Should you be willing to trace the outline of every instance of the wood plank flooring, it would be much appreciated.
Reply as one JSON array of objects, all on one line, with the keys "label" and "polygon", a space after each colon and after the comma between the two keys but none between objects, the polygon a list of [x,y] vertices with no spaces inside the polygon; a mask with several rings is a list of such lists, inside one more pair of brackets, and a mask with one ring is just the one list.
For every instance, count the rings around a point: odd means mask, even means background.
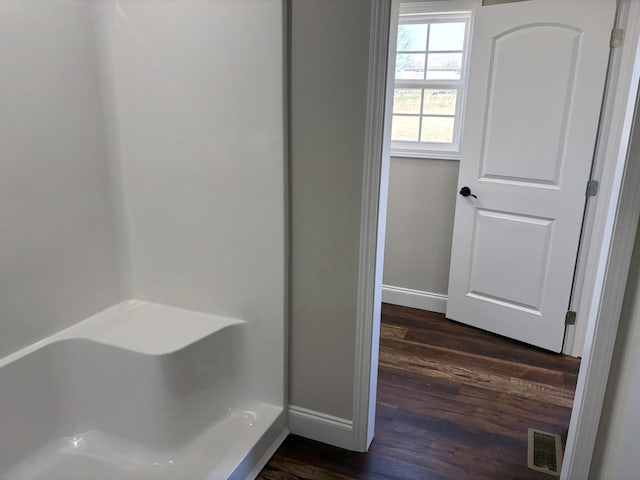
[{"label": "wood plank flooring", "polygon": [[447,320],[443,315],[384,303],[381,332],[376,431],[372,446],[367,454],[354,453],[292,435],[288,437],[258,477],[263,480],[338,479],[510,480],[549,479],[554,477],[527,469],[527,428],[533,427],[566,437],[579,365],[579,360],[547,352]]}]

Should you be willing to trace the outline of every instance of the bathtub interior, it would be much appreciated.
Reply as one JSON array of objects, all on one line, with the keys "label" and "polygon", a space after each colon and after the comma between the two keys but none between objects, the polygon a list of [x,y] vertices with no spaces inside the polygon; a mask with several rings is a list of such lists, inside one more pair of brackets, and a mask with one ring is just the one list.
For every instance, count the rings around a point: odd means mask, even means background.
[{"label": "bathtub interior", "polygon": [[97,480],[131,480],[222,479],[237,480],[254,478],[259,470],[255,465],[261,465],[273,451],[273,445],[282,441],[282,435],[273,427],[283,423],[280,409],[267,405],[260,405],[251,411],[237,413],[229,416],[182,449],[170,452],[147,449],[136,443],[130,443],[102,432],[90,431],[54,440],[2,476],[5,480],[85,480],[89,478]]},{"label": "bathtub interior", "polygon": [[139,479],[150,478],[243,478],[255,464],[257,452],[264,453],[284,430],[283,407],[262,402],[250,395],[246,372],[246,322],[142,301],[128,301],[115,306],[7,358],[0,365],[0,385],[4,386],[0,410],[0,477],[8,480],[85,478],[88,471],[94,479],[121,478]]}]

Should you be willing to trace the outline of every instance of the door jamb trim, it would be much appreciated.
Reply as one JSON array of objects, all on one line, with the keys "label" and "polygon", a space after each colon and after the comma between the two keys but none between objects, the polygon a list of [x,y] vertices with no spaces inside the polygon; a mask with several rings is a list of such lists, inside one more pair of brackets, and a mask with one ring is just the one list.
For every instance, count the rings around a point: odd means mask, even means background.
[{"label": "door jamb trim", "polygon": [[585,308],[584,320],[586,331],[581,363],[567,441],[561,479],[568,480],[588,478],[605,396],[623,300],[640,212],[640,192],[637,188],[640,178],[640,165],[627,159],[632,138],[640,78],[639,40],[640,36],[640,3],[628,0],[622,0],[620,20],[625,31],[625,43],[613,53],[617,57],[610,89],[604,107],[610,110],[610,122],[601,139],[602,157],[601,193],[596,208],[594,227],[590,239],[589,266],[592,273],[586,272],[579,308]]},{"label": "door jamb trim", "polygon": [[390,31],[392,0],[378,0],[372,2],[369,50],[369,67],[361,216],[359,266],[356,329],[353,405],[353,430],[354,450],[366,452],[373,439],[375,420],[377,387],[380,320],[382,293],[382,264],[384,248],[384,234],[386,226],[386,203],[390,154],[390,142],[383,142],[385,131],[390,125],[391,100],[387,92],[389,76],[387,60]]}]

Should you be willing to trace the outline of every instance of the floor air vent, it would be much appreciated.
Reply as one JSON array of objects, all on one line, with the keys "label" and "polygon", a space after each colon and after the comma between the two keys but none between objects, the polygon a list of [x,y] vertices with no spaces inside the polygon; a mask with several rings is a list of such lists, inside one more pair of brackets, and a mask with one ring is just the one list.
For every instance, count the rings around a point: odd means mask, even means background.
[{"label": "floor air vent", "polygon": [[559,477],[560,470],[562,463],[562,455],[561,440],[559,435],[549,433],[529,428],[528,433],[528,468]]}]

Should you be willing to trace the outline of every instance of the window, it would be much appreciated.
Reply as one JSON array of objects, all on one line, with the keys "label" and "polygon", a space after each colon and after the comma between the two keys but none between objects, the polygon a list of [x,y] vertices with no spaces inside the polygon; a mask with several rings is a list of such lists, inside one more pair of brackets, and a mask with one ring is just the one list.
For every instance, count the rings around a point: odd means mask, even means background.
[{"label": "window", "polygon": [[434,158],[458,158],[466,71],[466,62],[470,11],[424,13],[424,4],[401,4],[398,25],[395,64],[395,78],[391,135],[393,155]]}]

